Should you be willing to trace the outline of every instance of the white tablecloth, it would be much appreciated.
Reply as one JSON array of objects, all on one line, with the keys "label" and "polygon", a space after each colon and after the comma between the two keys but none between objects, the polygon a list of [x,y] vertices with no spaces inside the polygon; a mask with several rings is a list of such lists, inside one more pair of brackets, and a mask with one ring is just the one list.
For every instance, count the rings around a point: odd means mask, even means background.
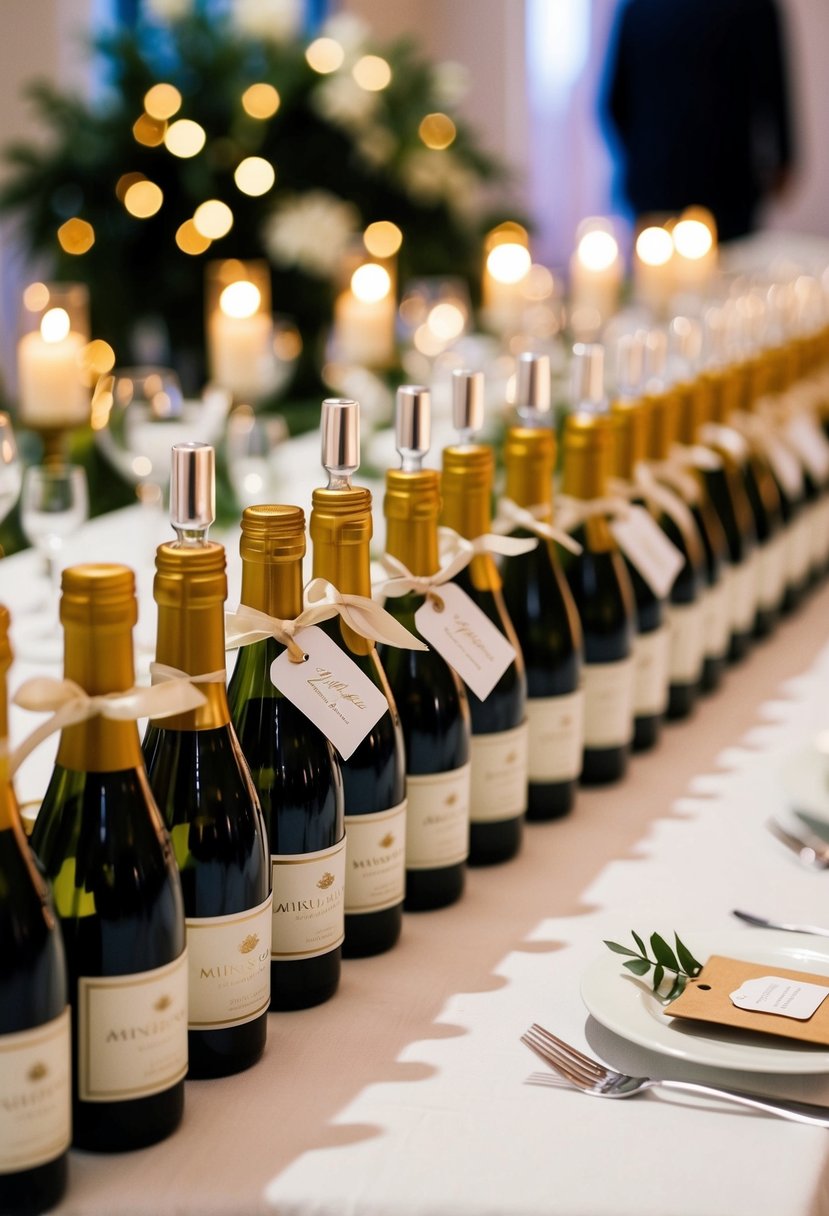
[{"label": "white tablecloth", "polygon": [[[345,962],[340,993],[318,1009],[271,1016],[266,1054],[259,1066],[237,1077],[188,1084],[183,1128],[166,1142],[138,1153],[109,1157],[72,1153],[70,1190],[61,1213],[203,1216],[238,1212],[312,1216],[625,1216],[804,1216],[829,1212],[828,1132],[666,1092],[623,1103],[597,1102],[567,1089],[531,1087],[523,1081],[539,1064],[518,1038],[534,1019],[630,1072],[722,1081],[829,1104],[829,1078],[746,1075],[681,1064],[623,1041],[587,1016],[579,994],[580,974],[603,951],[602,938],[626,938],[631,928],[682,935],[740,930],[729,910],[740,907],[783,918],[829,924],[829,875],[806,871],[762,826],[784,797],[780,761],[829,720],[829,589],[824,588],[728,676],[723,690],[703,702],[691,722],[668,726],[658,751],[634,758],[627,780],[617,786],[581,792],[574,814],[561,823],[528,826],[522,855],[507,865],[470,872],[465,898],[452,909],[406,916],[401,944],[386,956]],[[130,510],[95,522],[72,544],[71,559],[141,558],[141,519]],[[0,594],[22,631],[34,593],[32,554],[0,562]],[[48,778],[48,746],[21,771],[20,796],[38,797]],[[145,607],[137,636],[148,644],[153,629],[147,568],[139,580]],[[13,737],[32,725],[18,710],[12,718]],[[12,688],[36,668],[20,662],[13,671]],[[231,570],[231,603],[238,595],[238,574]]]}]

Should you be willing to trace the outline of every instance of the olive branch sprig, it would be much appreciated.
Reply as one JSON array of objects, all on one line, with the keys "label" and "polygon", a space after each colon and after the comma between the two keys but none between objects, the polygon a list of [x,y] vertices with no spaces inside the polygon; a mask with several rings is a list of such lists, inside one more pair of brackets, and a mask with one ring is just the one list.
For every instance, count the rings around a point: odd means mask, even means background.
[{"label": "olive branch sprig", "polygon": [[683,991],[689,978],[699,976],[702,966],[675,933],[675,949],[657,933],[652,933],[649,940],[653,958],[650,958],[642,938],[634,931],[630,931],[638,950],[633,950],[616,942],[605,940],[604,944],[615,953],[628,956],[623,966],[637,976],[645,976],[653,967],[652,988],[657,994],[667,972],[675,975],[674,983],[664,1000],[665,1004],[677,998]]}]

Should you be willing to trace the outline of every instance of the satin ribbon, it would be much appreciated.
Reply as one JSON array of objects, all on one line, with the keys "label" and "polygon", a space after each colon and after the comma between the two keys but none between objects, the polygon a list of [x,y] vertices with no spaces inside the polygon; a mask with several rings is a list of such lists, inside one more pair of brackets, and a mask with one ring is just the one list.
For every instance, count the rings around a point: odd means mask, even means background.
[{"label": "satin ribbon", "polygon": [[705,471],[710,471],[722,468],[722,459],[714,450],[701,444],[677,444],[671,447],[669,458],[671,463],[680,467]]},{"label": "satin ribbon", "polygon": [[624,518],[631,513],[631,502],[619,495],[611,495],[590,499],[581,499],[562,495],[556,499],[555,510],[558,526],[571,533],[576,527],[590,519],[598,517]]},{"label": "satin ribbon", "polygon": [[228,649],[238,648],[271,637],[285,645],[293,662],[304,662],[305,655],[295,638],[297,631],[339,615],[354,632],[365,638],[400,648],[414,650],[429,650],[425,644],[370,598],[357,595],[342,594],[334,585],[321,577],[311,581],[305,589],[305,608],[294,620],[283,620],[244,605],[226,616],[226,645]]},{"label": "satin ribbon", "polygon": [[386,553],[381,560],[382,565],[392,577],[375,585],[373,591],[375,595],[390,598],[401,596],[411,592],[428,595],[434,588],[450,581],[476,557],[487,553],[512,556],[528,553],[537,547],[538,540],[528,538],[516,538],[487,533],[472,540],[463,537],[453,529],[441,526],[438,530],[439,551],[441,566],[437,572],[428,576],[414,575],[401,561]]},{"label": "satin ribbon", "polygon": [[124,691],[100,695],[90,695],[74,681],[43,676],[31,678],[23,683],[13,698],[15,705],[36,712],[51,712],[52,716],[32,732],[12,753],[11,771],[15,772],[32,751],[50,735],[62,729],[99,716],[115,721],[136,721],[141,718],[161,719],[192,710],[205,703],[206,698],[193,684],[193,680],[204,680],[204,677],[190,677],[176,669],[168,668],[175,675],[163,677],[163,682],[149,687],[134,687]]},{"label": "satin ribbon", "polygon": [[639,464],[634,472],[636,477],[642,468],[645,478],[651,482],[662,483],[670,491],[685,503],[697,503],[700,499],[700,487],[695,477],[686,471],[680,462],[674,458],[673,451],[667,460],[659,461],[650,461],[645,464]]},{"label": "satin ribbon", "polygon": [[573,554],[580,554],[583,547],[566,532],[541,518],[550,511],[544,504],[523,508],[510,499],[506,497],[499,500],[496,517],[493,523],[494,533],[507,533],[519,527],[531,532],[540,538],[557,543]]},{"label": "satin ribbon", "polygon": [[638,465],[634,471],[634,481],[630,483],[612,478],[609,484],[613,492],[634,501],[639,497],[654,515],[660,511],[671,518],[682,534],[689,549],[700,560],[698,528],[692,513],[684,501],[670,489],[658,482],[653,476],[649,466]]}]

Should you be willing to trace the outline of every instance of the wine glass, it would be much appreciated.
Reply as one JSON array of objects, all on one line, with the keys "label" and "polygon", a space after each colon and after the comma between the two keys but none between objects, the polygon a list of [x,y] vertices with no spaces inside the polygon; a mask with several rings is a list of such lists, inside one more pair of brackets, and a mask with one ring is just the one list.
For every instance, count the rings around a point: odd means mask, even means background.
[{"label": "wine glass", "polygon": [[255,503],[274,502],[275,463],[273,458],[277,448],[287,437],[287,425],[280,415],[257,416],[250,406],[240,405],[233,410],[228,418],[225,439],[225,449],[229,475],[237,500],[242,507]]},{"label": "wine glass", "polygon": [[0,522],[5,519],[20,495],[22,479],[22,464],[18,451],[10,417],[7,413],[0,411]]}]

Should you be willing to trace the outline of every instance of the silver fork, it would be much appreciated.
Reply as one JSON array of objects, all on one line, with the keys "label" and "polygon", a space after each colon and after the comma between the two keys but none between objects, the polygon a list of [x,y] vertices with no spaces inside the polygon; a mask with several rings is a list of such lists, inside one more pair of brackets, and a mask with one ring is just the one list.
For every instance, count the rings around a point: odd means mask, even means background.
[{"label": "silver fork", "polygon": [[632,1076],[612,1070],[566,1043],[539,1025],[533,1025],[520,1039],[549,1064],[574,1087],[592,1096],[611,1098],[624,1098],[631,1097],[657,1086],[669,1089],[698,1093],[730,1101],[787,1119],[816,1126],[829,1127],[829,1112],[826,1108],[810,1104],[773,1101],[738,1090],[729,1090],[691,1082]]}]

